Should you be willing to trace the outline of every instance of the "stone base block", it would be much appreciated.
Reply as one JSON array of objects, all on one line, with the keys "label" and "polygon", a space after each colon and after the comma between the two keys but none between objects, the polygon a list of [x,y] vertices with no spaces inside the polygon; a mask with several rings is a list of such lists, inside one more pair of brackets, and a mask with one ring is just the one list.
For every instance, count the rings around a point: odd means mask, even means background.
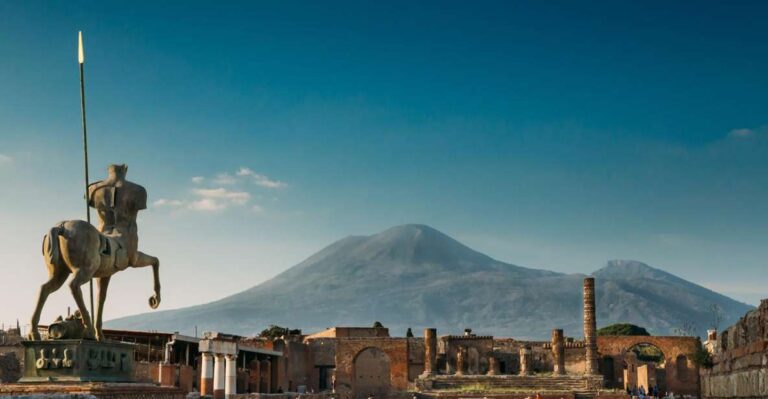
[{"label": "stone base block", "polygon": [[0,396],[11,396],[56,395],[68,395],[72,397],[96,397],[100,399],[185,399],[186,393],[177,388],[156,386],[151,384],[131,383],[86,383],[27,383],[5,384],[0,385]]},{"label": "stone base block", "polygon": [[24,383],[67,382],[132,382],[132,375],[135,349],[133,345],[119,342],[80,340],[48,340],[46,341],[21,341],[24,348],[24,366],[23,375],[19,382]]},{"label": "stone base block", "polygon": [[176,386],[176,370],[177,366],[173,364],[160,363],[159,368],[159,381],[161,386]]},{"label": "stone base block", "polygon": [[195,373],[194,369],[190,366],[183,365],[179,367],[179,383],[178,385],[180,389],[186,392],[192,392],[194,387]]}]

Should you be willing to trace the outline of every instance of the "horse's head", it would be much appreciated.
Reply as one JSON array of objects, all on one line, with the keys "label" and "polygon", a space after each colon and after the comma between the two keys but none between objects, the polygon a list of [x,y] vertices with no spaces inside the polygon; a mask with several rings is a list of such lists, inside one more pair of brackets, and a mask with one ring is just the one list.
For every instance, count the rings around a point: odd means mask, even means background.
[{"label": "horse's head", "polygon": [[112,164],[108,166],[108,178],[111,180],[124,180],[127,173],[128,167],[126,164]]}]

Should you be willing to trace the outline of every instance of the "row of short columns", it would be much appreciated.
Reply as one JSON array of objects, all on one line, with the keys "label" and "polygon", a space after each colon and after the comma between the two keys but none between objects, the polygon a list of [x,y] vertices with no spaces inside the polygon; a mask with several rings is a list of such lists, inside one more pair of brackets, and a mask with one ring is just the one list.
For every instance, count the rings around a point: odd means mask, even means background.
[{"label": "row of short columns", "polygon": [[236,362],[238,350],[236,342],[221,341],[208,339],[200,340],[200,348],[202,355],[200,390],[202,395],[209,395],[216,399],[222,399],[229,398],[236,394],[237,375]]},{"label": "row of short columns", "polygon": [[211,395],[215,399],[220,399],[227,398],[236,393],[237,374],[236,369],[236,354],[216,354],[209,352],[203,352],[202,357],[200,390],[202,395]]},{"label": "row of short columns", "polygon": [[[595,279],[589,276],[583,280],[583,322],[586,358],[585,373],[593,375],[598,373],[596,331]],[[426,328],[424,332],[425,346],[424,369],[421,377],[427,377],[437,374],[437,333],[435,328]],[[565,349],[564,334],[562,329],[553,329],[551,337],[551,347],[554,363],[554,375],[565,375]],[[524,346],[520,348],[520,375],[528,375],[532,373],[532,351],[530,347]],[[465,349],[460,346],[456,358],[456,375],[463,375],[465,357]],[[491,356],[489,360],[489,375],[498,374],[498,360]]]},{"label": "row of short columns", "polygon": [[[425,347],[424,370],[421,377],[428,377],[437,374],[437,336],[436,329],[432,328],[428,328],[424,330]],[[532,350],[528,347],[523,346],[520,350],[520,375],[529,375],[532,371]],[[563,334],[562,330],[555,330],[553,333],[553,347],[554,349],[555,331],[559,331],[559,345],[558,345],[560,356],[556,358],[561,366],[556,366],[556,374],[558,370],[564,371],[564,349]],[[457,353],[455,375],[463,375],[465,366],[466,356],[464,347],[460,347]],[[489,363],[488,375],[495,375],[499,374],[499,367],[498,360],[491,355],[488,359]]]}]

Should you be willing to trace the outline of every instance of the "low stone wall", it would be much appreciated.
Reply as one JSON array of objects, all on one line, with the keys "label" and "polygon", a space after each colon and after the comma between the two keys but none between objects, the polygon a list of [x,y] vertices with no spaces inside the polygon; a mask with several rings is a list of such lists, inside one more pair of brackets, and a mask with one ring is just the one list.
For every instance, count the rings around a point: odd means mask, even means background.
[{"label": "low stone wall", "polygon": [[61,396],[83,398],[96,397],[100,399],[184,399],[187,394],[176,388],[160,387],[149,384],[123,383],[58,383],[48,384],[10,384],[0,385],[0,396],[5,396],[35,398],[45,398]]},{"label": "low stone wall", "polygon": [[768,397],[768,370],[764,369],[749,370],[734,372],[722,375],[703,376],[702,381],[702,396],[706,398],[763,398]]},{"label": "low stone wall", "polygon": [[133,370],[133,381],[143,383],[159,383],[159,362],[146,362],[143,361],[139,362],[135,362]]},{"label": "low stone wall", "polygon": [[701,396],[706,399],[735,398],[763,398],[768,397],[768,300],[764,299],[758,309],[749,312],[735,324],[724,331],[713,346],[713,368],[701,370]]},{"label": "low stone wall", "polygon": [[[488,399],[529,399],[537,396],[543,399],[576,399],[576,393],[569,391],[556,392],[558,391],[540,392],[532,391],[530,392],[491,393],[420,393],[415,396],[419,399],[463,399],[467,398]],[[600,392],[591,397],[602,399],[630,399],[630,396],[621,392]]]},{"label": "low stone wall", "polygon": [[332,393],[307,393],[303,394],[292,392],[286,392],[288,393],[275,394],[259,393],[237,394],[233,397],[240,399],[336,399],[338,396]]},{"label": "low stone wall", "polygon": [[24,349],[21,345],[21,337],[17,334],[12,334],[7,331],[0,330],[0,383],[12,383],[17,381],[22,377]]},{"label": "low stone wall", "polygon": [[528,392],[493,393],[460,393],[456,392],[444,393],[422,393],[418,394],[418,399],[458,399],[471,398],[494,399],[530,399],[538,394],[538,397],[542,399],[575,399],[575,393],[568,391],[557,391],[541,392],[532,391]]},{"label": "low stone wall", "polygon": [[23,349],[19,348],[9,348],[4,352],[0,352],[0,383],[12,383],[18,381],[22,374]]}]

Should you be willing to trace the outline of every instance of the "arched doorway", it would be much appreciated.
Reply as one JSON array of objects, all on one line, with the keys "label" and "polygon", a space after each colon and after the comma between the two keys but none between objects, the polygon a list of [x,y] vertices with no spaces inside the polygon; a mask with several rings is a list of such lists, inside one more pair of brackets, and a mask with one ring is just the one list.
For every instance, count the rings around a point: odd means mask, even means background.
[{"label": "arched doorway", "polygon": [[599,363],[599,368],[604,378],[604,383],[607,388],[618,388],[620,387],[616,377],[616,373],[615,368],[614,361],[613,357],[609,356],[603,356]]},{"label": "arched doorway", "polygon": [[689,371],[688,362],[688,358],[683,354],[677,356],[675,360],[676,368],[676,372],[678,380],[682,382],[687,382],[688,378],[688,369]]},{"label": "arched doorway", "polygon": [[624,388],[636,388],[643,387],[646,392],[652,387],[656,387],[661,392],[665,392],[667,388],[666,379],[666,356],[658,346],[648,343],[638,343],[627,349],[625,353],[623,361],[624,369],[623,382]]},{"label": "arched doorway", "polygon": [[370,347],[363,350],[357,354],[353,362],[354,374],[354,383],[353,390],[355,399],[365,399],[371,396],[377,399],[387,397],[391,388],[390,367],[390,360],[387,354],[377,348]]}]

